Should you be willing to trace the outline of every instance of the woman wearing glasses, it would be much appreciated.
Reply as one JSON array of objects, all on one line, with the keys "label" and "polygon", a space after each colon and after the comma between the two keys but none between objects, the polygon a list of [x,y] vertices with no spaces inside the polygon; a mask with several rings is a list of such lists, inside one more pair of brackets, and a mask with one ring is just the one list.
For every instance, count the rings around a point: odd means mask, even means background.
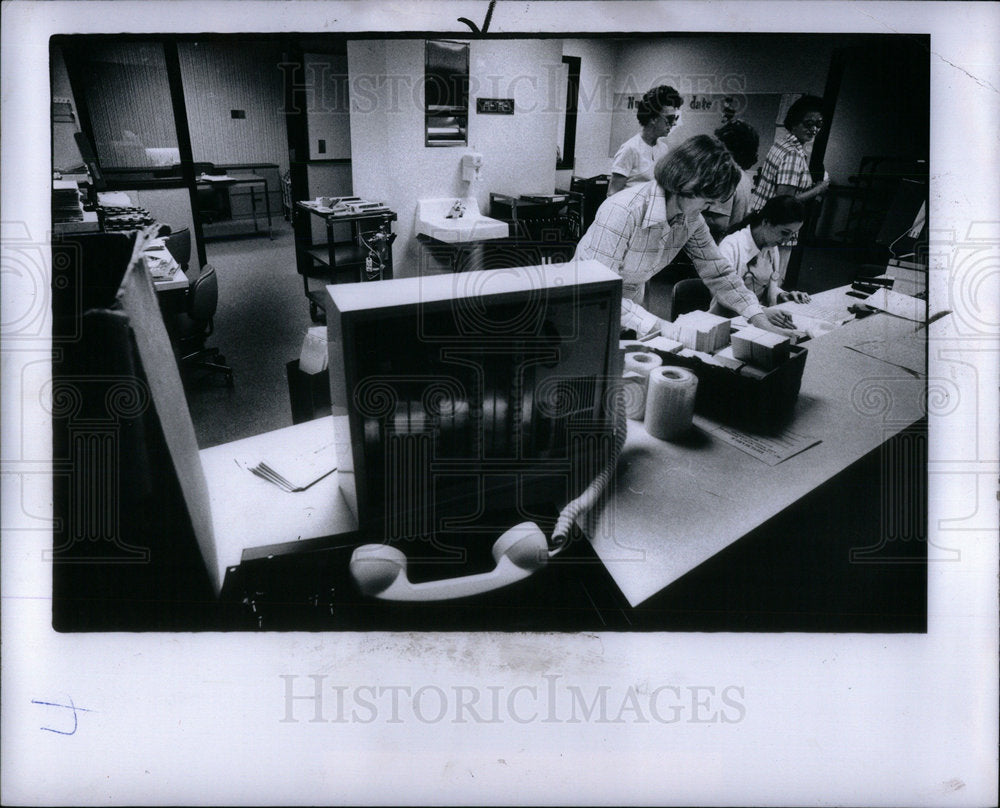
[{"label": "woman wearing glasses", "polygon": [[657,314],[644,308],[646,283],[683,251],[689,256],[697,274],[721,304],[746,318],[753,326],[788,335],[795,334],[775,324],[754,293],[748,289],[733,265],[721,255],[701,214],[713,203],[731,197],[739,181],[741,171],[722,142],[708,135],[698,135],[684,141],[655,165],[655,179],[623,190],[601,203],[593,222],[578,244],[575,256],[577,260],[597,260],[622,277],[621,328],[634,331],[639,338],[661,331],[664,322]]},{"label": "woman wearing glasses", "polygon": [[809,161],[805,149],[823,127],[822,100],[815,96],[805,95],[795,101],[789,109],[783,125],[789,134],[774,143],[768,153],[761,171],[761,175],[754,192],[753,209],[759,211],[770,198],[780,195],[791,195],[801,202],[806,203],[823,194],[830,184],[827,180],[814,182],[809,170]]},{"label": "woman wearing glasses", "polygon": [[[789,134],[774,143],[768,153],[755,189],[751,206],[753,211],[760,211],[767,201],[776,196],[789,195],[807,205],[819,200],[830,185],[826,178],[818,182],[814,181],[809,169],[809,159],[806,150],[824,125],[822,98],[810,95],[804,95],[795,101],[788,110],[783,125]],[[783,273],[792,249],[797,243],[797,236],[781,244],[780,252]]]},{"label": "woman wearing glasses", "polygon": [[683,99],[672,86],[661,85],[646,92],[637,105],[637,118],[642,130],[621,145],[614,158],[608,190],[608,197],[627,187],[652,180],[654,167],[659,159],[667,153],[666,137],[679,121]]},{"label": "woman wearing glasses", "polygon": [[[778,245],[796,236],[802,225],[805,213],[803,204],[790,195],[780,195],[769,200],[762,209],[751,215],[748,226],[725,237],[719,245],[720,254],[742,279],[747,288],[756,295],[772,325],[784,328],[794,328],[792,318],[783,311],[769,308],[786,301],[809,303],[810,296],[800,291],[786,291],[781,288],[781,273]],[[736,313],[715,298],[709,311],[731,318]]]}]

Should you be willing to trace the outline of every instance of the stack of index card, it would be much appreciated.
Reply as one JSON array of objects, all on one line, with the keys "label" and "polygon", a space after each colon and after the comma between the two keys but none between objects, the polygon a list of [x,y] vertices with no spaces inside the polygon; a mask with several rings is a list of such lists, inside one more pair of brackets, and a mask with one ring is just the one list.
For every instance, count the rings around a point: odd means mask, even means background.
[{"label": "stack of index card", "polygon": [[661,336],[678,341],[686,348],[707,353],[714,353],[728,345],[730,340],[730,320],[704,311],[692,311],[679,316],[673,323],[666,323],[661,329]]},{"label": "stack of index card", "polygon": [[790,341],[789,337],[752,326],[747,326],[732,335],[733,357],[738,360],[742,360],[762,369],[771,370],[789,358]]}]

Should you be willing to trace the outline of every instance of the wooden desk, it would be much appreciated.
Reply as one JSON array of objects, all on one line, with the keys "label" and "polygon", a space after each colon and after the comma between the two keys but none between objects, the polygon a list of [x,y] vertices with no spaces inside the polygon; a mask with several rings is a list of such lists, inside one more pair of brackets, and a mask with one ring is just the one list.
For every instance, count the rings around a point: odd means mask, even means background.
[{"label": "wooden desk", "polygon": [[[650,437],[641,422],[629,421],[628,438],[607,504],[584,525],[596,551],[632,607],[640,604],[792,504],[924,416],[924,377],[846,347],[872,340],[886,342],[915,338],[922,325],[883,314],[874,314],[805,343],[809,351],[791,429],[821,439],[821,443],[773,467],[708,434],[713,423],[697,415],[692,435],[682,443],[670,443]],[[813,298],[825,304],[842,299],[845,307],[858,301],[838,289]]]},{"label": "wooden desk", "polygon": [[254,226],[254,234],[258,234],[258,217],[256,195],[252,186],[259,183],[263,185],[263,194],[267,223],[266,235],[273,240],[271,213],[267,178],[256,174],[235,175],[217,179],[211,179],[204,176],[197,178],[197,185],[201,188],[209,188],[224,189],[227,195],[227,209],[232,219],[231,202],[228,197],[229,188],[238,185],[250,185],[250,196],[253,222]]}]

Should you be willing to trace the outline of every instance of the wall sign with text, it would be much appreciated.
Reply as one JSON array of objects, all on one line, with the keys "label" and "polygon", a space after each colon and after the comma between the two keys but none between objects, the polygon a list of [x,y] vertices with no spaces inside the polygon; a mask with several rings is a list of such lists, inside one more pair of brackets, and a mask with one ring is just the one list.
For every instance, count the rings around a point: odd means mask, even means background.
[{"label": "wall sign with text", "polygon": [[[763,158],[778,133],[775,123],[779,116],[779,106],[790,103],[782,94],[764,93],[697,93],[685,95],[680,122],[668,137],[668,143],[672,146],[678,145],[689,137],[700,134],[713,134],[715,129],[732,118],[738,118],[754,126],[760,137],[760,158]],[[635,113],[642,93],[616,93],[613,100],[612,123],[608,157],[613,157],[621,144],[641,130]]]},{"label": "wall sign with text", "polygon": [[514,115],[514,99],[476,98],[476,110],[478,114],[497,114]]}]

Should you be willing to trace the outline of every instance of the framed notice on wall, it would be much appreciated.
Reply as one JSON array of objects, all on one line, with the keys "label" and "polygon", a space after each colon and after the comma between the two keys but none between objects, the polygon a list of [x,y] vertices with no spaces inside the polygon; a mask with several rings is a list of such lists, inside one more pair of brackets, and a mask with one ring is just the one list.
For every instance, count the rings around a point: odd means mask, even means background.
[{"label": "framed notice on wall", "polygon": [[[684,96],[684,105],[681,112],[681,121],[669,135],[669,144],[676,145],[693,135],[710,134],[729,119],[738,118],[754,126],[760,136],[760,154],[762,159],[780,130],[776,123],[785,100],[789,105],[796,95],[740,93],[736,94],[707,93]],[[609,156],[613,157],[623,142],[638,132],[640,128],[636,115],[636,108],[642,93],[619,93],[614,96]]]}]

